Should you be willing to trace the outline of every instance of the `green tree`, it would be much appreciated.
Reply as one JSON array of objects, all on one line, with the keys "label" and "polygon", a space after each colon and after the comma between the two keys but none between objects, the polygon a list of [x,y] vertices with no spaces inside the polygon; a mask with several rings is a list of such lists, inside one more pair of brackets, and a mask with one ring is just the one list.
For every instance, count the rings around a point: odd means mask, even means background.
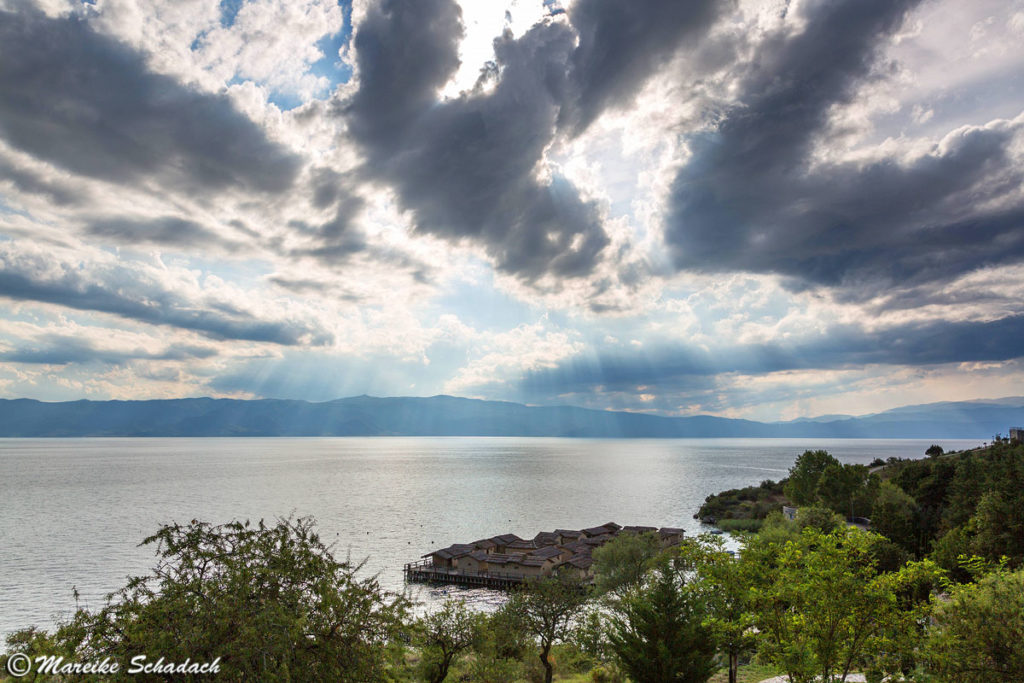
[{"label": "green tree", "polygon": [[633,588],[615,607],[615,612],[610,620],[609,640],[613,651],[631,678],[641,683],[701,683],[708,680],[715,669],[715,649],[711,630],[705,624],[705,606],[698,591],[692,590],[683,582],[681,573],[674,570],[667,561],[662,561],[654,570],[647,584]]},{"label": "green tree", "polygon": [[525,632],[537,639],[541,650],[538,655],[545,672],[545,683],[551,683],[553,675],[553,666],[549,658],[552,646],[557,642],[564,642],[570,638],[574,630],[575,620],[589,600],[588,588],[566,573],[529,582],[513,594],[507,604],[508,611],[517,615]]},{"label": "green tree", "polygon": [[522,661],[533,648],[531,637],[526,631],[522,617],[518,612],[512,610],[510,604],[507,602],[493,613],[481,615],[480,627],[477,641],[474,647],[474,656],[468,661],[468,673],[472,681],[483,683],[501,683],[522,678]]},{"label": "green tree", "polygon": [[902,661],[882,661],[877,654],[912,649],[907,640],[919,634],[919,624],[926,607],[929,587],[942,573],[930,562],[908,564],[897,572],[878,573],[873,550],[876,535],[844,527],[827,534],[805,527],[799,540],[779,546],[752,539],[742,557],[752,578],[754,607],[762,656],[786,671],[793,683],[809,683],[817,678],[825,683],[844,681],[853,668],[904,666]]},{"label": "green tree", "polygon": [[940,445],[934,444],[924,451],[926,455],[932,458],[936,458],[944,454],[944,449]]},{"label": "green tree", "polygon": [[400,634],[407,611],[407,601],[382,590],[375,578],[357,579],[358,566],[336,560],[315,532],[311,518],[279,520],[274,526],[242,522],[214,525],[193,520],[189,525],[166,525],[142,544],[155,546],[159,560],[149,576],[133,578],[95,613],[79,609],[70,621],[61,625],[53,637],[60,653],[72,653],[77,661],[101,660],[108,656],[121,664],[121,680],[135,679],[125,673],[132,656],[162,657],[171,662],[220,660],[220,677],[226,680],[286,681],[292,678],[313,681],[370,681],[384,679],[387,658],[384,645]]},{"label": "green tree", "polygon": [[834,530],[845,526],[845,521],[830,508],[811,506],[809,507],[803,507],[798,510],[795,522],[802,529],[808,527],[824,533],[828,533]]},{"label": "green tree", "polygon": [[445,679],[453,662],[459,655],[473,647],[479,636],[481,628],[481,616],[468,609],[464,601],[448,600],[442,604],[441,608],[420,619],[416,633],[416,641],[420,648],[422,656],[421,667],[426,679],[433,683],[439,683]]},{"label": "green tree", "polygon": [[595,576],[595,589],[598,594],[609,596],[613,599],[621,593],[642,582],[644,577],[651,567],[654,559],[661,551],[661,546],[657,535],[652,532],[638,534],[632,533],[623,533],[603,545],[593,550],[593,569]]},{"label": "green tree", "polygon": [[819,496],[818,488],[822,475],[830,465],[841,466],[838,460],[826,451],[822,450],[807,450],[797,458],[793,466],[789,471],[789,477],[784,489],[785,495],[797,506],[816,504]]},{"label": "green tree", "polygon": [[934,543],[930,558],[946,571],[951,579],[958,582],[966,582],[971,580],[970,573],[964,568],[962,560],[967,558],[971,554],[970,549],[971,538],[967,530],[963,525],[952,529],[938,539]]},{"label": "green tree", "polygon": [[916,501],[896,485],[887,481],[880,486],[873,506],[871,518],[871,529],[889,539],[911,553],[920,551],[920,543],[917,520],[918,512]]},{"label": "green tree", "polygon": [[750,589],[750,579],[745,571],[746,567],[725,550],[722,539],[708,535],[696,539],[688,539],[679,547],[677,556],[682,568],[690,578],[689,587],[701,596],[705,609],[704,625],[708,628],[718,649],[729,658],[729,683],[737,683],[739,657],[755,649],[754,615],[751,610]]},{"label": "green tree", "polygon": [[836,462],[828,465],[822,473],[818,483],[818,500],[838,513],[851,517],[858,516],[868,516],[871,511],[871,506],[880,482],[879,477],[870,473],[868,466],[856,464],[840,464]]},{"label": "green tree", "polygon": [[947,599],[937,599],[934,614],[934,625],[929,631],[926,650],[927,669],[946,683],[988,683],[992,681],[1024,681],[1024,649],[1021,645],[1024,634],[1024,571],[1011,572],[1000,570],[981,578],[977,584],[967,584],[952,588]]},{"label": "green tree", "polygon": [[607,637],[607,627],[605,615],[600,608],[590,608],[584,612],[578,620],[577,626],[572,635],[572,644],[583,654],[595,661],[607,662],[610,657],[610,648]]},{"label": "green tree", "polygon": [[800,527],[796,522],[786,519],[780,511],[774,511],[766,517],[762,526],[757,535],[759,539],[762,543],[770,542],[782,545],[789,540],[797,540],[800,535]]}]

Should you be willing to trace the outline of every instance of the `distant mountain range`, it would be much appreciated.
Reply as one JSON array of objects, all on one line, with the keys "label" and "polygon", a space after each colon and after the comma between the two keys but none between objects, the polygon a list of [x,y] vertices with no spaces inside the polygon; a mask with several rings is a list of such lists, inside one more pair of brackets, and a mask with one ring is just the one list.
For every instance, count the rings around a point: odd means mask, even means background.
[{"label": "distant mountain range", "polygon": [[439,396],[425,398],[360,396],[319,403],[291,400],[180,399],[133,401],[82,401],[50,403],[27,399],[0,400],[0,437],[197,436],[525,436],[627,438],[758,437],[973,439],[989,440],[995,434],[1007,434],[1010,427],[1024,425],[1024,397],[964,402],[947,402],[897,408],[877,414],[856,417],[835,415],[770,423],[707,416],[665,417],[634,413],[591,410],[574,407],[532,407],[514,403]]}]

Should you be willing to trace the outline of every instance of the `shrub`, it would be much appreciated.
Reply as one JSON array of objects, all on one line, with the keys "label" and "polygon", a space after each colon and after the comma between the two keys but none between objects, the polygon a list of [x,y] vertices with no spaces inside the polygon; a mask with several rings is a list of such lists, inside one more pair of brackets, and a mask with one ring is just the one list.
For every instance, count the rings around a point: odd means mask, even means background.
[{"label": "shrub", "polygon": [[717,525],[721,530],[731,532],[739,531],[752,532],[756,532],[763,526],[763,519],[724,519],[717,522]]},{"label": "shrub", "polygon": [[[220,676],[226,680],[287,680],[373,681],[383,679],[387,661],[386,644],[400,635],[407,612],[406,601],[381,589],[375,578],[357,579],[358,566],[336,560],[315,532],[312,518],[280,519],[275,526],[242,522],[214,525],[193,520],[189,525],[165,525],[142,543],[155,546],[159,560],[149,576],[133,578],[96,613],[80,609],[49,638],[56,654],[78,661],[102,660],[106,656],[121,664],[122,674],[134,656],[156,657],[156,653],[172,662],[211,662],[220,657]],[[12,653],[41,644],[38,631],[28,640],[16,633],[7,640]]]}]

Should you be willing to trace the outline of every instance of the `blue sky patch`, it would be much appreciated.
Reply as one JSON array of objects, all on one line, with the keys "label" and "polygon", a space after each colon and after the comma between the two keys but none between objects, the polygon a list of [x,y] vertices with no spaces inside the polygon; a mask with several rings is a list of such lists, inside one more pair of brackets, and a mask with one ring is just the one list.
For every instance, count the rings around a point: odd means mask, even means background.
[{"label": "blue sky patch", "polygon": [[234,24],[236,17],[244,3],[244,0],[221,0],[220,5],[221,14],[220,19],[221,27],[228,28]]}]

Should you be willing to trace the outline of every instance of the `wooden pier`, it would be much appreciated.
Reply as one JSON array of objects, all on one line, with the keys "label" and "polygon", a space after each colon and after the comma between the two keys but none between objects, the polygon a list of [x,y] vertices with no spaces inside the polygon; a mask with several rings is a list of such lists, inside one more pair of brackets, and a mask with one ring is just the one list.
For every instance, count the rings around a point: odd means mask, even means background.
[{"label": "wooden pier", "polygon": [[417,582],[451,584],[469,587],[479,587],[505,590],[515,588],[523,583],[525,578],[521,575],[496,572],[473,572],[434,566],[430,559],[406,564],[404,568],[405,579],[409,582]]}]

